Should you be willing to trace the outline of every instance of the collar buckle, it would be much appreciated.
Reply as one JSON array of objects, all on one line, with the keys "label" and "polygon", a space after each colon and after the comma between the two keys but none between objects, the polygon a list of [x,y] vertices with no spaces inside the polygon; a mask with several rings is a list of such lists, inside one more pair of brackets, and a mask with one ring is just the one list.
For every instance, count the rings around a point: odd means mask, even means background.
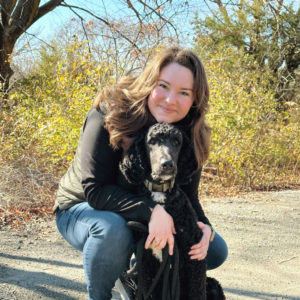
[{"label": "collar buckle", "polygon": [[171,192],[171,191],[174,186],[175,180],[173,177],[173,179],[166,181],[162,183],[157,183],[146,179],[144,182],[145,187],[151,192],[153,191],[156,192],[162,192],[164,193],[168,191]]}]

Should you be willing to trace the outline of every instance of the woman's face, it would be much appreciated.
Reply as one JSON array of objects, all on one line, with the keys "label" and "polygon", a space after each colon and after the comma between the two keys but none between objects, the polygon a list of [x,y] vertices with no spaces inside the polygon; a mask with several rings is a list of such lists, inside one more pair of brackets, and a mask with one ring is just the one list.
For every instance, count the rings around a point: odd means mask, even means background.
[{"label": "woman's face", "polygon": [[160,73],[157,84],[152,91],[148,98],[148,106],[151,113],[155,119],[159,122],[173,123],[182,120],[188,113],[194,101],[193,90],[193,83],[194,81],[192,72],[187,68],[177,63],[171,63],[163,68]]}]

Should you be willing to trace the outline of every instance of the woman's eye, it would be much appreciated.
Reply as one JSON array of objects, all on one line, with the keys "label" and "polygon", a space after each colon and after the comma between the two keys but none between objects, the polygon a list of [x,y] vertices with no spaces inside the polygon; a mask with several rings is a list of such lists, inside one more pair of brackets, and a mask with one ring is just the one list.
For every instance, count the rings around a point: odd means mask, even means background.
[{"label": "woman's eye", "polygon": [[162,83],[158,85],[160,86],[160,87],[165,89],[166,88],[168,87],[164,84]]},{"label": "woman's eye", "polygon": [[186,92],[185,93],[184,91],[180,93],[185,96],[190,96],[190,94]]}]

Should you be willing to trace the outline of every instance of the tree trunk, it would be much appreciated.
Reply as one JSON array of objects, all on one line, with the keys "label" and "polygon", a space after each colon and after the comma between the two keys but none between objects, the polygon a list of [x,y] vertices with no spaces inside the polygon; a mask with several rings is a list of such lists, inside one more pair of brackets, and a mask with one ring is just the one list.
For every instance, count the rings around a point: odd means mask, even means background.
[{"label": "tree trunk", "polygon": [[7,102],[9,85],[9,81],[12,75],[13,75],[13,71],[10,66],[11,56],[13,48],[14,43],[13,42],[9,40],[9,38],[4,35],[1,35],[2,39],[0,41],[0,91],[3,95],[3,99],[0,103],[0,110],[3,109],[7,108]]},{"label": "tree trunk", "polygon": [[8,97],[9,81],[13,73],[13,71],[10,66],[11,60],[11,56],[15,43],[20,36],[24,32],[37,20],[60,5],[63,0],[49,0],[39,7],[40,0],[0,0],[0,94],[3,94],[3,100],[0,98],[0,109],[8,109]]}]

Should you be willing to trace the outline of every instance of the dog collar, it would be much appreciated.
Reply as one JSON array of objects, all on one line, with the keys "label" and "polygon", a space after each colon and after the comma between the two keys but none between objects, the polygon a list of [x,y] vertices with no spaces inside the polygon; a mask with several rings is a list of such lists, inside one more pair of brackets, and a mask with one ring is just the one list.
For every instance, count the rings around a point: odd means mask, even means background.
[{"label": "dog collar", "polygon": [[155,192],[164,192],[168,191],[171,192],[172,188],[174,187],[175,179],[174,179],[160,183],[154,182],[150,180],[145,179],[144,183],[146,187],[150,192],[154,191]]}]

